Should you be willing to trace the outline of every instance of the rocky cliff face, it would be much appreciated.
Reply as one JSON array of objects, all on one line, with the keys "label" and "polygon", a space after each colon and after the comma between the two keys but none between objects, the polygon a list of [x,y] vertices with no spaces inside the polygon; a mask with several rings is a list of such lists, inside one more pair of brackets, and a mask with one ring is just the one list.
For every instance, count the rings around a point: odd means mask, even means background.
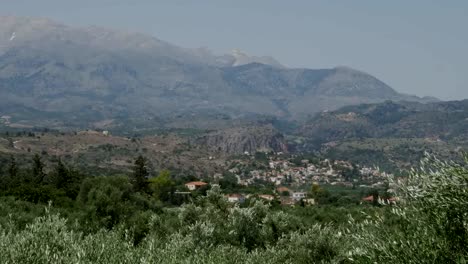
[{"label": "rocky cliff face", "polygon": [[241,154],[246,152],[253,153],[260,151],[264,151],[287,152],[288,150],[286,142],[283,135],[277,131],[270,125],[265,125],[263,126],[257,126],[234,128],[218,131],[206,135],[199,139],[200,144],[206,144],[211,149],[215,151],[219,151],[226,154]]}]

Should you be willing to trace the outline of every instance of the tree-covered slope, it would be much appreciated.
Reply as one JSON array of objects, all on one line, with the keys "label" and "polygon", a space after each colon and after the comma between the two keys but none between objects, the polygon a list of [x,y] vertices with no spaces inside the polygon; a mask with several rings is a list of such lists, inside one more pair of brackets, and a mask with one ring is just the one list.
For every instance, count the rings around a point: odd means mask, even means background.
[{"label": "tree-covered slope", "polygon": [[323,112],[308,121],[296,131],[296,135],[301,137],[302,141],[296,146],[301,151],[321,151],[334,158],[348,158],[356,162],[387,166],[395,168],[408,168],[415,165],[421,159],[425,152],[434,152],[445,157],[455,158],[458,152],[468,150],[468,100],[462,101],[443,102],[424,104],[408,102],[402,102],[398,103],[389,101],[378,104],[364,104],[356,106],[348,106],[332,112]]}]

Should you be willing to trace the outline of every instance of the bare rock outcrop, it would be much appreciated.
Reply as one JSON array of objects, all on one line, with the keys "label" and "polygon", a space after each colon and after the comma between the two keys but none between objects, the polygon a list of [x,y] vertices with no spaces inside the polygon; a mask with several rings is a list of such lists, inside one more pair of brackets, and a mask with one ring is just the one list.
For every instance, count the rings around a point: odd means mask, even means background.
[{"label": "bare rock outcrop", "polygon": [[261,126],[254,126],[231,128],[210,133],[211,134],[206,135],[199,139],[199,143],[206,144],[211,149],[215,151],[219,151],[226,154],[241,154],[246,152],[253,153],[260,151],[264,151],[287,152],[288,150],[286,142],[283,135],[270,125],[263,125]]}]

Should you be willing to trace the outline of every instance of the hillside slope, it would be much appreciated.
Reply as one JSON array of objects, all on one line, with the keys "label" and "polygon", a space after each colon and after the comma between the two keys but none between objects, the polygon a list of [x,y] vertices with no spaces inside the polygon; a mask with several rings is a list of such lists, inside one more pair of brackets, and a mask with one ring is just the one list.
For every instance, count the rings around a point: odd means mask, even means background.
[{"label": "hillside slope", "polygon": [[371,165],[381,165],[402,168],[408,168],[417,164],[426,151],[452,159],[460,158],[460,152],[468,150],[468,100],[458,101],[423,104],[406,102],[397,103],[389,101],[378,104],[367,104],[344,107],[336,111],[320,113],[308,121],[296,131],[296,135],[303,140],[295,147],[301,151],[320,151],[329,157],[340,158],[346,157],[359,162]]}]

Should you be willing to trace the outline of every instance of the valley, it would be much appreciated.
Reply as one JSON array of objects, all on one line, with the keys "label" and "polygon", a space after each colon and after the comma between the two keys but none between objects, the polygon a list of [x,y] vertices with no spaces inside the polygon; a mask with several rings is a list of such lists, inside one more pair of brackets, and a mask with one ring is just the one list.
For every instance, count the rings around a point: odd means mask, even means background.
[{"label": "valley", "polygon": [[[256,48],[261,52],[280,47],[293,32],[313,38],[313,46],[296,40],[285,47],[283,57],[309,57],[317,68],[291,67],[270,56],[249,55],[238,48],[227,54],[216,53],[206,48],[185,48],[160,39],[147,32],[168,25],[155,23],[159,7],[153,6],[146,34],[96,26],[68,25],[46,18],[0,15],[0,263],[364,263],[465,263],[468,258],[468,205],[466,191],[468,184],[468,100],[445,101],[426,95],[426,87],[445,89],[446,82],[436,82],[428,75],[418,95],[407,94],[408,87],[391,87],[399,79],[383,80],[382,68],[399,70],[420,53],[442,43],[424,40],[424,48],[405,59],[403,50],[412,46],[392,41],[397,38],[386,27],[401,24],[393,22],[381,28],[373,39],[360,41],[369,29],[363,23],[353,35],[348,26],[363,18],[347,20],[345,31],[336,32],[335,24],[345,11],[326,23],[313,23],[298,29],[309,16],[281,17],[295,4],[289,3],[269,23],[260,19],[267,8],[243,8],[242,18],[236,13],[236,30],[222,28],[229,16],[204,25],[217,31],[215,45],[240,38],[219,39],[220,29],[234,35],[251,10],[255,10],[255,25],[266,31],[272,22],[275,40]],[[432,53],[419,63],[426,66],[406,72],[400,81],[411,82],[426,69],[444,76],[447,83],[460,85],[454,69],[443,60],[431,63]],[[87,10],[86,19],[96,12],[154,4],[106,1],[106,8],[96,9],[97,1],[73,11]],[[181,18],[196,12],[171,13],[171,25],[188,27]],[[376,75],[335,62],[347,62],[373,70]],[[264,37],[257,31],[255,36],[242,35],[251,45]],[[199,15],[213,16],[204,9],[192,23],[204,21]],[[365,56],[351,57],[366,45]],[[202,38],[194,32],[184,32],[193,39]],[[390,8],[378,20],[389,19]],[[193,5],[176,1],[174,7]],[[308,33],[320,28],[320,36]],[[408,4],[398,9],[407,11]]]}]

